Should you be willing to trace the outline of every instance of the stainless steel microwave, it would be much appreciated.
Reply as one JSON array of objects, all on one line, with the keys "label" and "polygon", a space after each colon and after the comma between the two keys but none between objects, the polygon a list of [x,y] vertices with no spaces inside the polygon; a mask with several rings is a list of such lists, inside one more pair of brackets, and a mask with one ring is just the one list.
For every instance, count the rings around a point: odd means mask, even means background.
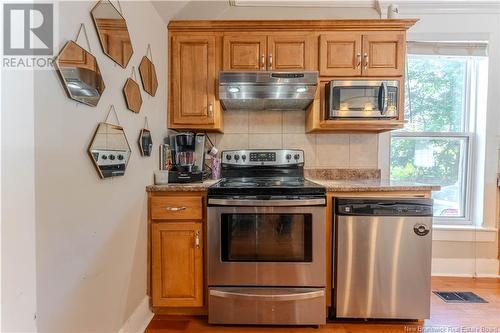
[{"label": "stainless steel microwave", "polygon": [[325,90],[326,104],[327,107],[326,114],[327,119],[350,118],[398,118],[399,112],[399,97],[400,81],[396,80],[334,80],[327,83]]}]

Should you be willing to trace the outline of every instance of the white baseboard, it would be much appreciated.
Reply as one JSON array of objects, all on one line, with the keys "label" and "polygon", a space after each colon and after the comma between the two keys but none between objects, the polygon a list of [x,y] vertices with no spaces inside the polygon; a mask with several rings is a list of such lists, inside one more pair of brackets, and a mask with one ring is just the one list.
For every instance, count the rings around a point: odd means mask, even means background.
[{"label": "white baseboard", "polygon": [[446,276],[469,277],[477,276],[478,277],[500,277],[499,272],[499,260],[495,259],[477,258],[479,259],[469,258],[432,258],[432,276]]},{"label": "white baseboard", "polygon": [[132,314],[127,320],[119,331],[119,333],[143,333],[147,327],[154,315],[151,311],[149,307],[149,297],[145,296],[144,298]]}]

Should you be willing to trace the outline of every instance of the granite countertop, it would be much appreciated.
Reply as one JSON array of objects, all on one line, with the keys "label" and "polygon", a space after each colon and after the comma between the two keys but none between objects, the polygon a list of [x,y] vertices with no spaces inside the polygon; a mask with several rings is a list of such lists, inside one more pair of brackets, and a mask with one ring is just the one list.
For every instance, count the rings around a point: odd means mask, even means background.
[{"label": "granite countertop", "polygon": [[309,178],[309,180],[326,187],[328,192],[371,192],[406,191],[435,191],[440,190],[440,186],[415,183],[413,182],[397,182],[381,179],[363,179],[339,180],[317,179]]},{"label": "granite countertop", "polygon": [[146,191],[149,192],[174,191],[190,191],[194,192],[199,191],[206,191],[208,187],[218,182],[220,180],[213,180],[209,179],[211,180],[206,180],[201,183],[173,183],[162,185],[150,185],[146,187]]},{"label": "granite countertop", "polygon": [[[403,191],[436,191],[441,188],[438,186],[414,183],[410,182],[392,182],[388,180],[374,179],[337,180],[317,179],[308,178],[309,180],[326,187],[328,192],[372,192]],[[146,191],[150,192],[173,191],[206,191],[208,187],[218,182],[218,180],[207,180],[201,183],[175,183],[163,185],[150,185],[146,187]]]},{"label": "granite countertop", "polygon": [[[440,189],[439,186],[415,183],[413,182],[395,182],[388,180],[380,179],[380,170],[376,169],[305,169],[305,177],[310,180],[325,187],[328,192],[374,192],[403,191],[436,191]],[[151,185],[146,187],[147,192],[176,191],[206,191],[208,187],[218,182],[220,180],[207,180],[201,183],[175,183],[163,185]]]}]

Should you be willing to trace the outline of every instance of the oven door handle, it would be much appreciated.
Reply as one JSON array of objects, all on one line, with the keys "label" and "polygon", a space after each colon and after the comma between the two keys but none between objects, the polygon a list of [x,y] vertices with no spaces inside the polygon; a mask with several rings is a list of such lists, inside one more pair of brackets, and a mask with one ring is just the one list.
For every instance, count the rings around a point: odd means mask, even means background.
[{"label": "oven door handle", "polygon": [[[294,293],[286,294],[256,294],[241,292],[215,290],[211,289],[209,293],[211,296],[223,298],[238,299],[252,300],[265,301],[292,301],[312,299],[326,296],[324,290],[320,290]],[[272,290],[269,291],[272,292]]]},{"label": "oven door handle", "polygon": [[296,200],[252,200],[240,199],[222,199],[208,198],[208,204],[224,206],[273,206],[271,207],[280,206],[318,206],[325,205],[326,201],[324,198]]}]

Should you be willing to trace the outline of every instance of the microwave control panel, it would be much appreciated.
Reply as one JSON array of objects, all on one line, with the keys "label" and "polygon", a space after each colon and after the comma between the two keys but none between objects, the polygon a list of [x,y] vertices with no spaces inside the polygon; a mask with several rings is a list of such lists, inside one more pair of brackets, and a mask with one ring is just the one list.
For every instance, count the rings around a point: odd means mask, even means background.
[{"label": "microwave control panel", "polygon": [[397,106],[398,100],[397,92],[397,88],[395,87],[388,87],[387,105],[390,106]]}]

